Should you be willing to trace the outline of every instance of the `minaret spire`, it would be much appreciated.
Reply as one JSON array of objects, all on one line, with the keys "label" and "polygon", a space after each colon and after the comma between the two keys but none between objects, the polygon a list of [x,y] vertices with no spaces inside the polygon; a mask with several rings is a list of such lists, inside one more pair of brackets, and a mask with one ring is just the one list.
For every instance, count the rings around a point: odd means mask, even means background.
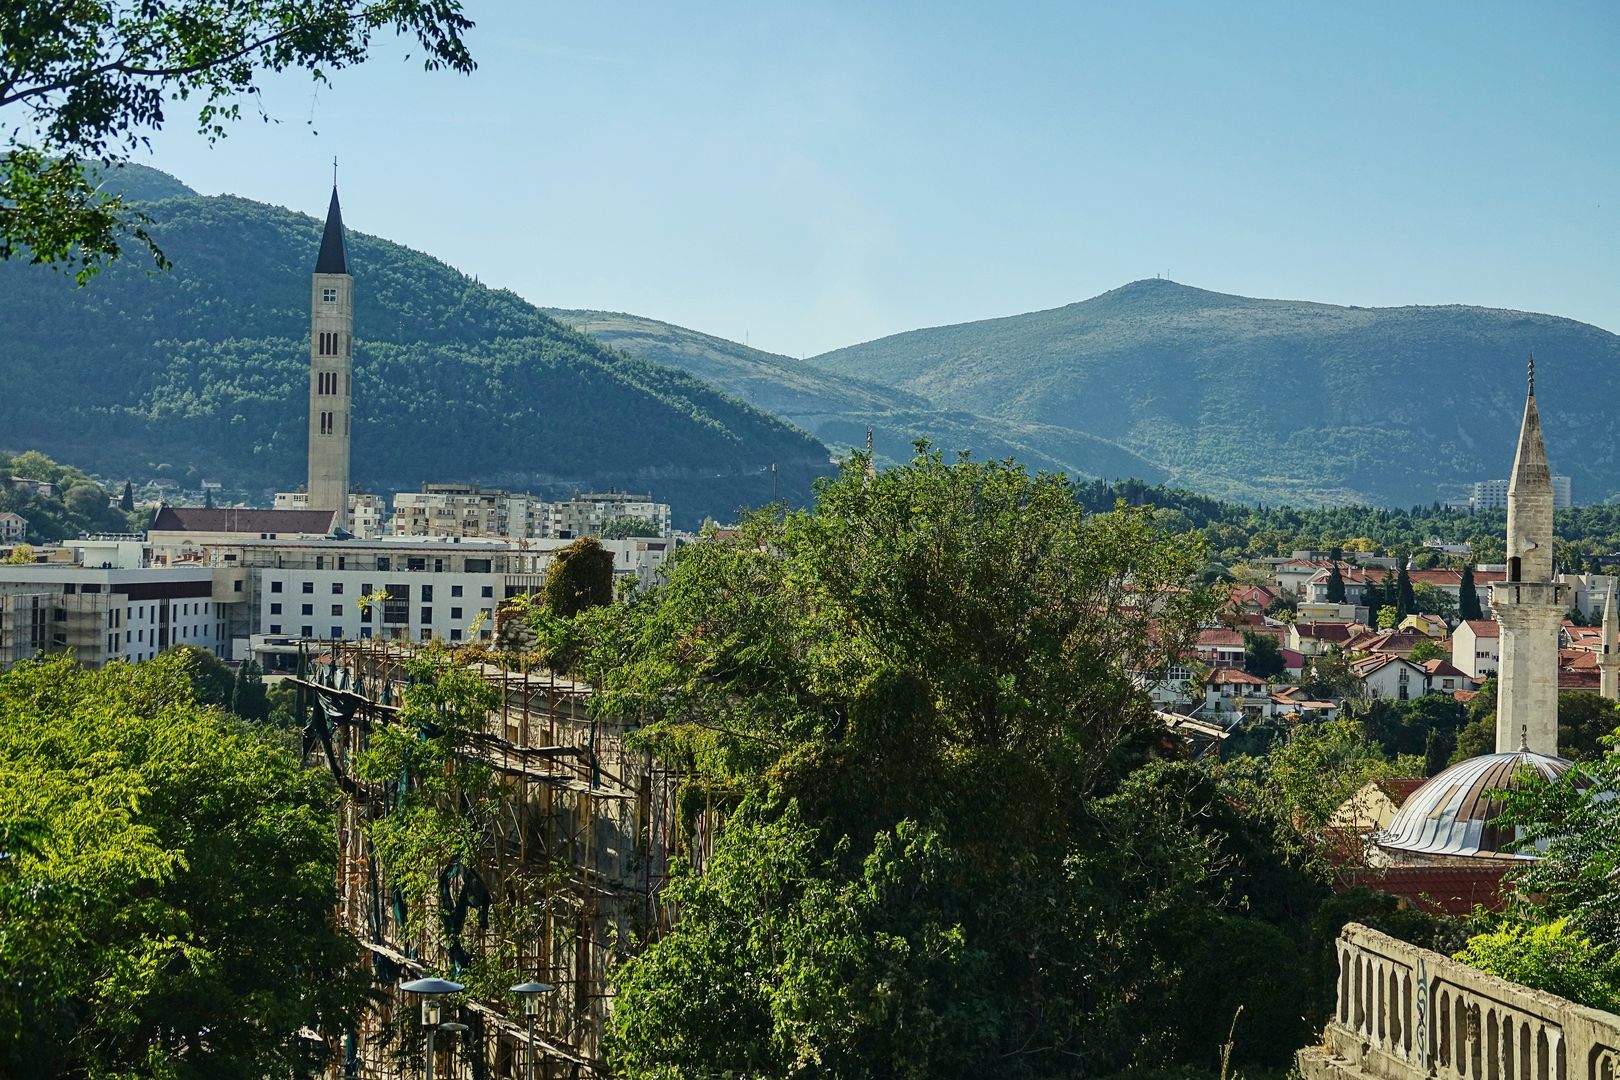
[{"label": "minaret spire", "polygon": [[1568,587],[1556,582],[1552,560],[1554,495],[1535,393],[1535,367],[1533,355],[1527,361],[1527,395],[1507,498],[1507,579],[1491,586],[1492,609],[1501,627],[1501,660],[1498,678],[1497,753],[1512,752],[1522,741],[1535,753],[1557,756],[1557,655],[1559,626],[1568,605]]},{"label": "minaret spire", "polygon": [[1620,583],[1611,578],[1605,602],[1602,624],[1601,650],[1598,657],[1600,672],[1600,694],[1610,700],[1620,700],[1620,639],[1620,622],[1617,618],[1617,613],[1615,592]]}]

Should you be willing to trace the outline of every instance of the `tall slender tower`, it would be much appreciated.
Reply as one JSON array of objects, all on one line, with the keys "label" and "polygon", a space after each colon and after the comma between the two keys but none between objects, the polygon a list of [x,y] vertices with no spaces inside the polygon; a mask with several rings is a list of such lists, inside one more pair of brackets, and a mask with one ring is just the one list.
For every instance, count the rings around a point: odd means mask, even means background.
[{"label": "tall slender tower", "polygon": [[1557,710],[1558,634],[1568,603],[1568,587],[1553,580],[1553,492],[1534,389],[1534,357],[1528,364],[1528,393],[1507,499],[1507,579],[1491,586],[1491,604],[1501,628],[1501,653],[1497,693],[1496,751],[1502,753],[1516,751],[1522,743],[1535,753],[1558,756]]},{"label": "tall slender tower", "polygon": [[1611,585],[1607,593],[1602,624],[1602,640],[1598,663],[1600,670],[1600,695],[1610,700],[1620,700],[1620,640],[1620,625],[1617,621],[1616,599],[1615,594],[1617,585]]},{"label": "tall slender tower", "polygon": [[312,313],[308,456],[308,508],[334,511],[333,527],[348,527],[348,497],[350,466],[350,426],[352,383],[352,336],[353,314],[352,278],[347,270],[343,226],[335,181],[312,281]]}]

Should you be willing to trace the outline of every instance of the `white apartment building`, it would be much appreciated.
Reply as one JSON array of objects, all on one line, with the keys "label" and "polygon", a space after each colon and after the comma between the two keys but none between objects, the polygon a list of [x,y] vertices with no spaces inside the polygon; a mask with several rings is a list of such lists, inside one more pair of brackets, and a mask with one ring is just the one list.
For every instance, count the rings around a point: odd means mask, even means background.
[{"label": "white apartment building", "polygon": [[[1506,509],[1509,481],[1505,479],[1496,480],[1478,481],[1472,484],[1469,506],[1473,509]],[[1555,510],[1573,506],[1571,479],[1566,475],[1551,476]]]},{"label": "white apartment building", "polygon": [[[237,635],[244,640],[254,635],[291,639],[369,639],[472,641],[491,637],[495,608],[505,599],[539,591],[556,550],[571,543],[565,540],[510,541],[457,537],[424,538],[391,537],[368,541],[310,537],[272,540],[246,537],[207,546],[210,566],[240,568],[249,576],[249,617]],[[615,578],[650,587],[660,572],[672,545],[656,538],[602,541],[613,555]]]}]

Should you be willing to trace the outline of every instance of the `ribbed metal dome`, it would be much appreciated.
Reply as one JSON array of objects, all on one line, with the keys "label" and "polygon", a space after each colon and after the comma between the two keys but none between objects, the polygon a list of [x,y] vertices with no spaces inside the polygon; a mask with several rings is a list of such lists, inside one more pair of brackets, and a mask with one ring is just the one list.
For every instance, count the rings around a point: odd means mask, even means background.
[{"label": "ribbed metal dome", "polygon": [[1445,769],[1413,793],[1400,808],[1388,828],[1372,837],[1379,847],[1411,854],[1527,860],[1536,856],[1509,850],[1518,830],[1497,823],[1504,802],[1489,793],[1522,788],[1527,774],[1553,779],[1571,768],[1570,760],[1524,750],[1474,757]]}]

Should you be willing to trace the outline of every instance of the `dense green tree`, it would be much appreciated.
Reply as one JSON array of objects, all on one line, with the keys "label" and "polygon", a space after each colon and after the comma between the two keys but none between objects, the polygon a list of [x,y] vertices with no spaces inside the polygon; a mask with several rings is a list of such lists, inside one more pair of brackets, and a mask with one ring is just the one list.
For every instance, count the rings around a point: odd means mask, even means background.
[{"label": "dense green tree", "polygon": [[600,539],[617,539],[633,537],[642,537],[653,538],[661,535],[659,528],[653,521],[637,518],[619,518],[606,523],[600,532]]},{"label": "dense green tree", "polygon": [[1620,750],[1611,750],[1597,760],[1579,763],[1553,782],[1535,784],[1507,795],[1506,820],[1521,826],[1521,844],[1540,847],[1540,857],[1517,874],[1517,916],[1524,922],[1550,924],[1564,919],[1574,935],[1593,943],[1611,959],[1620,948],[1620,801],[1612,794],[1620,789]]},{"label": "dense green tree", "polygon": [[[841,1076],[1066,1076],[1205,1056],[1242,1003],[1257,1015],[1239,1034],[1239,1055],[1284,1057],[1301,1031],[1290,921],[1308,906],[1304,881],[1270,852],[1271,823],[1246,826],[1211,775],[1192,765],[1134,771],[1153,725],[1131,672],[1162,673],[1184,649],[1209,598],[1180,587],[1198,571],[1199,553],[1156,532],[1148,513],[1127,509],[1086,515],[1065,483],[999,463],[951,463],[929,454],[873,476],[853,466],[822,488],[814,511],[750,519],[735,538],[697,543],[676,556],[666,585],[619,607],[596,609],[589,649],[610,655],[599,706],[643,719],[642,746],[692,768],[697,804],[723,823],[703,874],[680,869],[672,886],[682,919],[619,969],[610,1055],[626,1074],[670,1077],[811,1072]],[[1274,972],[1273,979],[1228,977],[1245,964]],[[1269,907],[1261,914],[1241,899],[1262,896]]]},{"label": "dense green tree", "polygon": [[261,723],[267,721],[270,715],[270,703],[260,667],[251,656],[239,665],[234,683],[230,707],[232,712],[243,719]]},{"label": "dense green tree", "polygon": [[1244,671],[1268,680],[1275,678],[1284,672],[1286,665],[1277,639],[1269,634],[1259,634],[1245,630],[1243,634],[1245,645]]},{"label": "dense green tree", "polygon": [[166,650],[165,654],[178,658],[179,664],[190,680],[192,695],[198,704],[229,710],[232,705],[236,683],[236,673],[213,652],[193,645],[179,645]]},{"label": "dense green tree", "polygon": [[[1620,727],[1620,706],[1588,690],[1563,690],[1558,695],[1559,749],[1560,755],[1578,760],[1596,760],[1604,754],[1604,739],[1615,734]],[[1496,750],[1496,710],[1495,679],[1484,684],[1479,695],[1470,703],[1467,724],[1460,730],[1455,760],[1492,753]]]},{"label": "dense green tree", "polygon": [[1405,701],[1375,699],[1353,705],[1350,712],[1360,722],[1364,738],[1379,746],[1387,756],[1428,754],[1430,750],[1428,736],[1435,731],[1448,757],[1461,729],[1468,720],[1465,707],[1447,694],[1423,694]]},{"label": "dense green tree", "polygon": [[1548,992],[1608,1012],[1620,1011],[1620,960],[1614,949],[1596,944],[1572,929],[1565,919],[1542,924],[1507,923],[1500,928],[1471,938],[1455,959],[1523,986]]},{"label": "dense green tree", "polygon": [[270,733],[254,730],[196,701],[185,656],[169,652],[147,663],[84,670],[64,657],[22,664],[0,675],[0,985],[0,1076],[173,1077],[307,1075],[317,1063],[301,1028],[335,1035],[351,1024],[363,999],[356,944],[335,924],[335,822],[331,791]]},{"label": "dense green tree", "polygon": [[120,253],[127,237],[149,246],[161,266],[164,261],[146,228],[149,220],[125,204],[117,185],[101,186],[107,169],[96,162],[125,160],[164,125],[166,104],[183,99],[199,101],[198,130],[212,141],[223,136],[245,98],[254,99],[263,73],[302,69],[323,83],[329,73],[363,61],[376,32],[391,30],[415,39],[426,67],[470,71],[474,65],[461,37],[473,24],[461,15],[459,3],[422,0],[277,0],[229,5],[197,0],[134,7],[116,0],[87,0],[69,5],[42,0],[18,0],[8,6],[0,42],[0,105],[8,137],[0,153],[0,260],[20,256],[36,263],[75,268],[81,283]]},{"label": "dense green tree", "polygon": [[583,537],[557,551],[546,573],[543,592],[545,606],[554,615],[566,618],[590,607],[612,603],[613,597],[614,555],[595,538]]},{"label": "dense green tree", "polygon": [[1416,643],[1407,657],[1411,662],[1420,664],[1432,659],[1440,659],[1449,660],[1451,655],[1444,645],[1432,638],[1427,638]]},{"label": "dense green tree", "polygon": [[119,502],[120,509],[126,513],[133,513],[135,508],[132,483],[126,480]]}]

